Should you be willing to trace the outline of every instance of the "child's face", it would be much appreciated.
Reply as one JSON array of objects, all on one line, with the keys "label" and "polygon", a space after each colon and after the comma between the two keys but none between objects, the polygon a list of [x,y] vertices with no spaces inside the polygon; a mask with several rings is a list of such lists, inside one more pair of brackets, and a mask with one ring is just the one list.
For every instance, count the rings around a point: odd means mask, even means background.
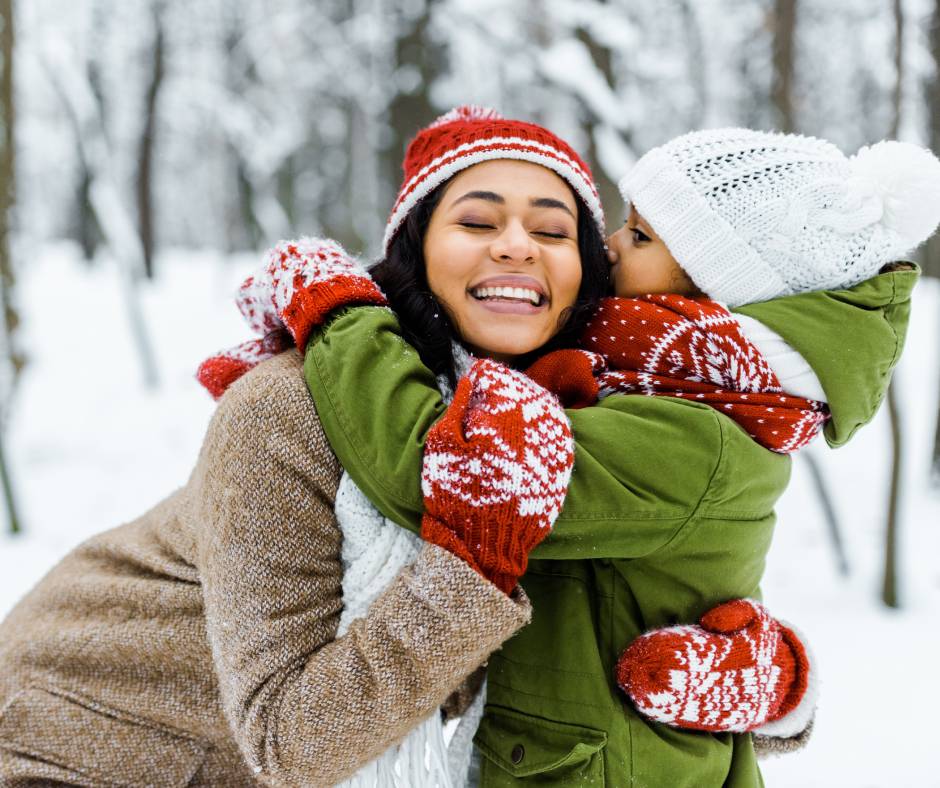
[{"label": "child's face", "polygon": [[665,293],[691,296],[702,295],[671,254],[663,242],[637,211],[632,207],[625,225],[608,237],[609,256],[612,266],[611,276],[616,297],[634,297],[648,294]]}]

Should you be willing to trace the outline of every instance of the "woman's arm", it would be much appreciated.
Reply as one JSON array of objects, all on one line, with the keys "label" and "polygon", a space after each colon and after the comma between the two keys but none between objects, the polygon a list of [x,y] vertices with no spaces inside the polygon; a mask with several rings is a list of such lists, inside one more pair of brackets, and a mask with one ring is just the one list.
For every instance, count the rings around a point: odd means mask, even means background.
[{"label": "woman's arm", "polygon": [[508,597],[463,562],[438,546],[427,545],[413,565],[401,574],[344,637],[336,638],[341,599],[340,533],[331,511],[340,469],[325,438],[300,377],[300,366],[293,353],[283,355],[246,375],[223,397],[210,427],[192,484],[194,515],[202,525],[198,553],[208,631],[224,710],[245,758],[264,782],[275,785],[334,784],[403,738],[414,725],[436,711],[450,692],[529,618],[529,604],[520,590]]},{"label": "woman's arm", "polygon": [[[564,508],[550,536],[530,554],[534,558],[642,557],[667,543],[695,511],[711,481],[721,457],[723,440],[717,416],[709,408],[662,398],[612,396],[594,407],[568,411],[576,442],[574,471]],[[423,508],[419,479],[425,435],[445,409],[433,376],[403,337],[395,314],[384,307],[353,307],[337,312],[325,326],[315,331],[306,353],[305,374],[325,431],[342,464],[382,514],[417,532]]]}]

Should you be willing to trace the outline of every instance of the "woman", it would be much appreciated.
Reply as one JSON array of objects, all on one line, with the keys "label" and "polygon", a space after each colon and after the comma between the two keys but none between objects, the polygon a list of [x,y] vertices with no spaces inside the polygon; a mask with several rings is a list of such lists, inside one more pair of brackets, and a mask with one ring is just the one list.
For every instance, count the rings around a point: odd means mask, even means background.
[{"label": "woman", "polygon": [[[476,740],[483,757],[481,785],[504,786],[534,782],[557,785],[760,786],[752,736],[683,731],[650,722],[625,703],[614,685],[614,665],[626,645],[650,628],[693,621],[712,606],[729,599],[757,596],[774,524],[773,507],[789,480],[790,458],[763,449],[731,420],[707,406],[668,397],[611,396],[595,407],[568,411],[576,441],[576,463],[565,507],[551,534],[534,551],[522,584],[533,602],[533,620],[489,659],[486,712]],[[538,319],[546,305],[519,280],[509,292],[490,277],[540,275],[545,249],[537,221],[526,221],[524,206],[509,198],[513,179],[482,189],[475,179],[500,148],[504,157],[525,159],[526,130],[486,118],[464,117],[430,127],[414,140],[399,201],[386,233],[386,259],[373,272],[395,312],[367,306],[341,311],[313,336],[306,353],[306,376],[326,433],[347,471],[384,515],[417,532],[424,507],[418,482],[424,434],[444,410],[431,373],[453,375],[452,340],[518,365],[528,362],[527,347],[512,343],[519,322]],[[832,417],[825,431],[830,444],[840,445],[875,414],[900,351],[916,270],[887,272],[849,290],[803,294],[740,309],[778,333],[813,366],[827,394]],[[756,744],[778,750],[798,746],[808,730],[779,726],[781,740],[763,738]],[[461,250],[447,244],[450,231],[467,236]],[[524,302],[510,318],[498,300]],[[413,275],[407,290],[396,288],[404,269]],[[827,348],[834,335],[841,343],[839,360]],[[436,277],[450,271],[449,290]],[[443,161],[446,177],[434,177]]]},{"label": "woman", "polygon": [[[342,599],[341,539],[332,510],[342,469],[330,451],[305,387],[299,355],[291,351],[255,368],[224,395],[209,427],[197,465],[186,486],[135,521],[95,537],[74,550],[23,599],[0,626],[0,781],[5,785],[324,785],[346,778],[432,714],[496,648],[528,621],[531,608],[513,579],[524,567],[526,553],[547,531],[563,497],[570,459],[547,474],[552,501],[535,520],[519,514],[518,494],[510,491],[498,524],[487,532],[513,536],[485,542],[487,558],[452,549],[471,516],[448,522],[461,507],[447,488],[434,489],[427,501],[438,533],[342,637],[336,635]],[[553,320],[512,340],[530,352],[553,340],[572,309],[582,318],[603,292],[607,266],[597,225],[577,241],[558,242],[558,264],[545,281],[553,297]],[[505,403],[497,423],[478,411],[488,395],[466,382],[453,423],[485,423],[504,432],[504,444],[523,441],[519,403]],[[475,458],[448,451],[452,468],[485,490],[487,473]],[[574,216],[585,210],[560,179],[546,197],[564,205],[537,208]],[[549,414],[555,406],[520,375],[516,381]],[[288,301],[275,317],[289,325],[296,305]],[[547,131],[537,130],[544,140],[568,148]],[[462,451],[474,440],[460,437]]]}]

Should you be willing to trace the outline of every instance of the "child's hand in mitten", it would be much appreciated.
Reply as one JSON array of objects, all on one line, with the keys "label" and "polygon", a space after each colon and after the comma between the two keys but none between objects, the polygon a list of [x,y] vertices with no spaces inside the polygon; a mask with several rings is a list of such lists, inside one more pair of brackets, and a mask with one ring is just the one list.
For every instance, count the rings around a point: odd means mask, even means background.
[{"label": "child's hand in mitten", "polygon": [[578,349],[562,349],[548,353],[540,358],[526,370],[526,374],[540,385],[558,396],[565,407],[575,409],[592,405],[597,401],[599,388],[595,376],[606,368],[606,360],[601,354]]},{"label": "child's hand in mitten", "polygon": [[702,616],[699,626],[677,626],[654,630],[637,638],[623,653],[616,667],[617,684],[627,693],[638,711],[653,720],[680,728],[719,732],[739,732],[754,731],[776,736],[792,736],[802,731],[810,721],[815,703],[815,681],[804,644],[791,629],[772,617],[762,604],[746,599],[738,599],[719,605]]},{"label": "child's hand in mitten", "polygon": [[422,480],[425,508],[421,537],[456,554],[508,594],[526,569],[528,553],[547,536],[563,505],[573,464],[574,445],[569,423],[558,400],[523,374],[485,358],[474,363],[466,377],[460,380],[453,401],[442,419],[429,432],[425,448]]}]

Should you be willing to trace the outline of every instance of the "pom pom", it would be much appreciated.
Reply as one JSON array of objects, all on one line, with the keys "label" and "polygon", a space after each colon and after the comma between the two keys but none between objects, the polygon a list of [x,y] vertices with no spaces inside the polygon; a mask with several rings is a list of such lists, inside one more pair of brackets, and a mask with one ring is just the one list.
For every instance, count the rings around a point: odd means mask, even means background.
[{"label": "pom pom", "polygon": [[438,118],[426,128],[432,129],[450,123],[460,121],[467,122],[485,120],[502,120],[503,116],[493,109],[474,105],[461,105],[451,110]]},{"label": "pom pom", "polygon": [[883,213],[879,223],[898,238],[900,253],[912,250],[932,235],[940,221],[940,162],[930,150],[913,144],[894,141],[883,141],[869,147],[862,147],[850,161],[854,175],[866,181],[880,197],[883,205]]}]

